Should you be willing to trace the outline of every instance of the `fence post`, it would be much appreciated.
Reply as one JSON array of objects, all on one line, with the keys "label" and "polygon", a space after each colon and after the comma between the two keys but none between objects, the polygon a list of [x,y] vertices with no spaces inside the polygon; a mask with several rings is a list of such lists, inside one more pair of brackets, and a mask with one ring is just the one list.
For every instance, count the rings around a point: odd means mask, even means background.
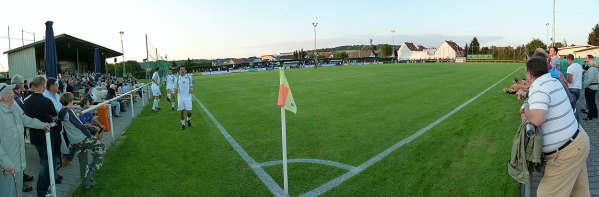
[{"label": "fence post", "polygon": [[113,124],[112,109],[112,105],[110,104],[108,104],[109,108],[108,106],[108,114],[110,122],[111,128],[111,135],[113,143],[116,141],[114,133],[115,131],[115,125]]},{"label": "fence post", "polygon": [[133,104],[134,99],[133,98],[134,95],[131,91],[129,96],[130,96],[131,113],[131,117],[134,118],[134,102]]},{"label": "fence post", "polygon": [[144,88],[143,86],[137,91],[141,91],[141,97],[142,103],[142,107],[145,106],[145,101],[144,98],[145,100],[144,94],[144,90],[143,92]]},{"label": "fence post", "polygon": [[52,196],[52,197],[56,197],[56,190],[54,166],[53,161],[54,163],[54,156],[52,151],[52,147],[50,134],[51,130],[47,130],[45,133],[47,154],[48,158],[48,163],[50,179],[50,192]]}]

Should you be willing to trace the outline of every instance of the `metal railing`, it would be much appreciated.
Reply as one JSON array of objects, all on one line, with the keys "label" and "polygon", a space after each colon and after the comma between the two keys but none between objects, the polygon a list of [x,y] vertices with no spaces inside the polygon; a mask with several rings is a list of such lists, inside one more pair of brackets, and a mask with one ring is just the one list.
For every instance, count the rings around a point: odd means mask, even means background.
[{"label": "metal railing", "polygon": [[[110,122],[111,128],[111,135],[113,142],[115,141],[114,132],[114,130],[112,118],[112,106],[110,103],[119,99],[125,96],[130,95],[130,104],[131,118],[135,117],[133,105],[134,93],[135,93],[139,90],[142,90],[150,84],[142,84],[140,87],[136,88],[125,93],[108,100],[102,102],[94,106],[83,111],[82,112],[82,113],[86,113],[95,110],[100,107],[105,105],[109,105],[108,110],[108,114]],[[143,94],[144,95],[142,92],[142,106],[145,105],[145,101]],[[148,92],[147,89],[146,92]]]},{"label": "metal railing", "polygon": [[[146,88],[146,92],[149,94],[148,87],[152,83],[143,84],[139,87],[129,91],[123,94],[102,102],[92,107],[82,111],[82,113],[86,113],[95,110],[101,106],[108,105],[108,114],[110,122],[111,130],[110,132],[111,134],[113,144],[116,140],[114,134],[114,127],[112,119],[112,107],[110,103],[123,97],[127,95],[131,95],[130,97],[131,115],[132,119],[134,117],[133,98],[134,98],[133,94],[140,90]],[[47,153],[48,157],[53,157],[51,145],[50,131],[49,130],[45,132]],[[50,178],[51,196],[56,197],[56,187],[54,178]],[[48,159],[50,177],[54,177],[54,173],[53,158]],[[145,99],[142,91],[142,106],[145,105]]]}]

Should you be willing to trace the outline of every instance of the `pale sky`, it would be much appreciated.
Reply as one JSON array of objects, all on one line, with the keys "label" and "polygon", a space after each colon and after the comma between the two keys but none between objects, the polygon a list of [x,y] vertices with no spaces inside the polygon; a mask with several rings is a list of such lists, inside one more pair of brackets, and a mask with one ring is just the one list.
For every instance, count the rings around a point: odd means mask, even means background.
[{"label": "pale sky", "polygon": [[[332,0],[328,1],[314,0],[291,1],[259,0],[250,1],[238,0],[187,0],[177,1],[137,0],[74,1],[64,0],[42,1],[25,1],[11,0],[0,3],[0,52],[8,51],[8,27],[9,25],[11,37],[21,38],[21,30],[35,32],[37,41],[45,34],[45,21],[54,21],[54,35],[65,33],[121,52],[119,31],[124,31],[124,49],[126,59],[140,61],[145,58],[145,33],[163,57],[167,53],[169,59],[207,59],[231,57],[245,57],[279,53],[302,49],[311,51],[314,47],[314,31],[311,22],[318,22],[317,33],[317,48],[345,45],[367,44],[372,37],[374,44],[393,43],[391,30],[395,30],[395,45],[408,40],[429,47],[436,47],[444,40],[455,40],[461,47],[476,35],[482,45],[513,46],[527,43],[533,38],[539,38],[545,42],[547,34],[546,23],[552,23],[552,0],[504,0],[500,1],[448,0],[417,1],[413,0]],[[585,44],[592,27],[599,22],[599,0],[557,0],[556,41],[567,40],[568,44]],[[8,69],[7,56],[0,53],[0,71]],[[11,49],[22,45],[21,40],[11,40]],[[24,38],[32,41],[33,35],[25,34]]]}]

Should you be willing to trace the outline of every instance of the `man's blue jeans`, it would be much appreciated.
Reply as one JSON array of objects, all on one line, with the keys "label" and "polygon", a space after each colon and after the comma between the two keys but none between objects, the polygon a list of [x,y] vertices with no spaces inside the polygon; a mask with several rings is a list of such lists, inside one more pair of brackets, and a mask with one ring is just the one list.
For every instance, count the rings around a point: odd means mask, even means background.
[{"label": "man's blue jeans", "polygon": [[121,107],[120,102],[116,101],[112,101],[110,104],[115,107],[115,109],[114,114],[116,115],[120,115],[121,111]]},{"label": "man's blue jeans", "polygon": [[579,109],[580,109],[577,104],[577,102],[580,96],[580,89],[574,88],[569,88],[571,94],[576,107],[576,112],[574,114],[576,119],[580,124],[580,120],[579,118],[580,114]]},{"label": "man's blue jeans", "polygon": [[[50,184],[50,178],[49,167],[48,162],[47,147],[46,145],[35,145],[36,148],[38,152],[38,154],[40,158],[40,165],[38,178],[37,185],[37,196],[41,197],[45,196],[48,190],[48,188]],[[56,175],[56,163],[57,159],[54,155],[53,158],[53,164],[55,173]]]}]

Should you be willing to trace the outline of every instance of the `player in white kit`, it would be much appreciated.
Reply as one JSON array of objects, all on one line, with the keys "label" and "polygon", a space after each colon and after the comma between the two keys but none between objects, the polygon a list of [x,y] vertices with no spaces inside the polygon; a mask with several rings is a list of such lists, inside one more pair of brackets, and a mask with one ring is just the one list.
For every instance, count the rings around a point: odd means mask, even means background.
[{"label": "player in white kit", "polygon": [[157,112],[160,108],[158,105],[160,100],[161,95],[160,88],[160,84],[159,67],[155,67],[155,71],[152,76],[151,81],[152,82],[151,87],[152,92],[154,97],[155,97],[154,100],[153,104],[152,109],[153,112]]},{"label": "player in white kit", "polygon": [[[179,75],[177,76],[176,83],[175,92],[177,93],[178,105],[178,111],[180,111],[180,119],[182,126],[183,131],[186,127],[185,123],[187,122],[187,126],[191,128],[191,119],[192,101],[193,85],[192,76],[186,74],[186,69],[182,65],[179,69]],[[187,117],[185,117],[184,112],[187,111]]]},{"label": "player in white kit", "polygon": [[171,104],[171,108],[174,112],[175,108],[175,101],[174,97],[175,93],[174,90],[176,85],[175,84],[175,83],[177,76],[175,73],[174,75],[172,70],[168,70],[168,74],[165,78],[166,83],[167,99]]}]

